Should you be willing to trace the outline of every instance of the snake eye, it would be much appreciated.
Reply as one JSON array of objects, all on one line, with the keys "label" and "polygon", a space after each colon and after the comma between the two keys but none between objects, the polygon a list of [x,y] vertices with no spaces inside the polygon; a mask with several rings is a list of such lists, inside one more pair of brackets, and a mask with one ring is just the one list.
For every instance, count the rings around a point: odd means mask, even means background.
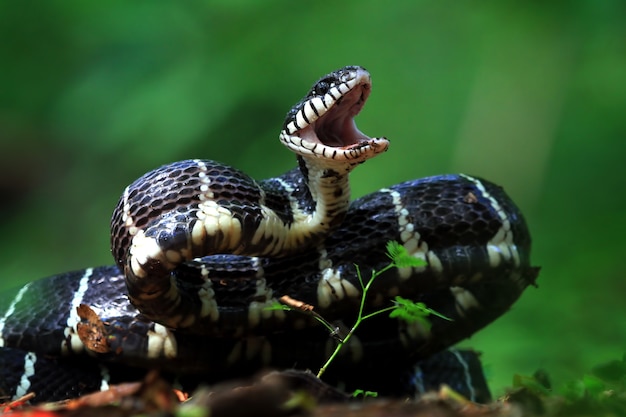
[{"label": "snake eye", "polygon": [[324,96],[334,84],[335,83],[329,80],[331,79],[325,79],[318,81],[313,88],[313,95],[318,96]]}]

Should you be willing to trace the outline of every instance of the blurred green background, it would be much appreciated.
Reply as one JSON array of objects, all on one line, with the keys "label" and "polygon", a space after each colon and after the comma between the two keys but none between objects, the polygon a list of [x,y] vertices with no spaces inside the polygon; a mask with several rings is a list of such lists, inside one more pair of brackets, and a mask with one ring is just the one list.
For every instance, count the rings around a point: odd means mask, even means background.
[{"label": "blurred green background", "polygon": [[620,0],[527,2],[489,1],[375,1],[316,2],[223,0],[219,1],[0,2],[0,11],[0,213],[0,288],[69,270],[111,263],[108,236],[110,214],[123,188],[142,173],[167,162],[194,157],[225,161],[260,179],[276,175],[294,166],[293,156],[276,141],[285,114],[319,76],[344,65],[363,65],[373,74],[373,94],[357,122],[368,135],[387,136],[392,142],[390,151],[354,171],[352,183],[355,197],[403,180],[448,172],[462,172],[482,176],[503,185],[524,211],[534,236],[534,263],[543,266],[538,289],[529,288],[511,312],[464,344],[481,350],[495,394],[511,382],[512,373],[530,373],[539,367],[549,369],[556,385],[602,361],[621,357],[626,348],[625,268],[626,250],[626,3]]}]

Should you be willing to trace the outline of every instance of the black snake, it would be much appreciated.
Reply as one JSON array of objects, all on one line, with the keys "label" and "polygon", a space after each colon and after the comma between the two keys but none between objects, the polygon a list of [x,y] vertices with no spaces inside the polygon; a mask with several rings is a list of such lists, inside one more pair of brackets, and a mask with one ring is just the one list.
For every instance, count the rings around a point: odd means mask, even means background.
[{"label": "black snake", "polygon": [[[38,400],[63,398],[106,386],[109,377],[130,378],[133,372],[148,367],[209,380],[251,373],[263,368],[318,368],[336,342],[304,315],[267,309],[279,296],[286,295],[314,306],[317,312],[332,322],[351,325],[362,293],[354,272],[356,263],[365,276],[389,263],[384,247],[391,239],[400,242],[410,254],[426,261],[426,266],[388,271],[376,280],[366,304],[367,312],[384,307],[395,294],[423,303],[454,320],[432,319],[432,329],[379,316],[367,322],[329,369],[328,379],[345,381],[348,386],[390,392],[403,389],[391,380],[404,373],[415,379],[416,370],[431,366],[423,360],[464,339],[505,312],[528,285],[534,283],[538,270],[530,264],[530,236],[522,214],[501,188],[485,180],[463,175],[444,175],[406,182],[377,191],[350,203],[348,175],[354,167],[387,150],[389,142],[383,138],[370,138],[358,130],[353,120],[363,106],[371,89],[369,73],[360,67],[346,67],[324,76],[288,114],[279,140],[297,155],[298,167],[278,177],[258,182],[232,167],[208,160],[187,160],[163,166],[139,178],[125,190],[112,216],[111,247],[117,266],[98,267],[52,276],[0,296],[0,391],[14,397],[31,390],[39,393]],[[89,320],[76,310],[81,303],[90,307],[103,327],[104,350],[98,352],[80,333],[79,324]]]}]

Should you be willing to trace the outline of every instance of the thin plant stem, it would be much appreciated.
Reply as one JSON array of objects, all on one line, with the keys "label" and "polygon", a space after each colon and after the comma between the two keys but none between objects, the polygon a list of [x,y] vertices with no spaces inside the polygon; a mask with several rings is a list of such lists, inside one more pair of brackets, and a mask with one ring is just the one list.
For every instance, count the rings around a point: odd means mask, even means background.
[{"label": "thin plant stem", "polygon": [[370,278],[364,287],[360,268],[356,264],[355,266],[362,291],[358,314],[354,324],[348,333],[343,339],[339,341],[335,349],[331,355],[320,369],[316,377],[320,378],[325,372],[327,368],[337,355],[344,345],[350,340],[356,329],[364,319],[368,318],[387,311],[393,310],[397,306],[393,306],[376,311],[365,316],[363,316],[363,312],[367,293],[371,285],[376,277],[395,266],[395,265],[392,261],[390,264],[378,271],[373,271]]}]

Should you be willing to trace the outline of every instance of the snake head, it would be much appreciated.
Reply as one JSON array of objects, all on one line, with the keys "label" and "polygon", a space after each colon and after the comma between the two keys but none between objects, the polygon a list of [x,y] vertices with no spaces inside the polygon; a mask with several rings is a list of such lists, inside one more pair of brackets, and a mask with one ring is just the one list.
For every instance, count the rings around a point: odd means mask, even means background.
[{"label": "snake head", "polygon": [[351,165],[357,164],[387,150],[389,143],[386,138],[371,138],[363,133],[357,128],[354,118],[362,109],[371,91],[371,80],[369,72],[359,66],[346,66],[323,77],[314,84],[306,96],[295,105],[288,113],[280,135],[281,142],[295,153],[303,157],[323,158],[330,161],[347,162]]}]

